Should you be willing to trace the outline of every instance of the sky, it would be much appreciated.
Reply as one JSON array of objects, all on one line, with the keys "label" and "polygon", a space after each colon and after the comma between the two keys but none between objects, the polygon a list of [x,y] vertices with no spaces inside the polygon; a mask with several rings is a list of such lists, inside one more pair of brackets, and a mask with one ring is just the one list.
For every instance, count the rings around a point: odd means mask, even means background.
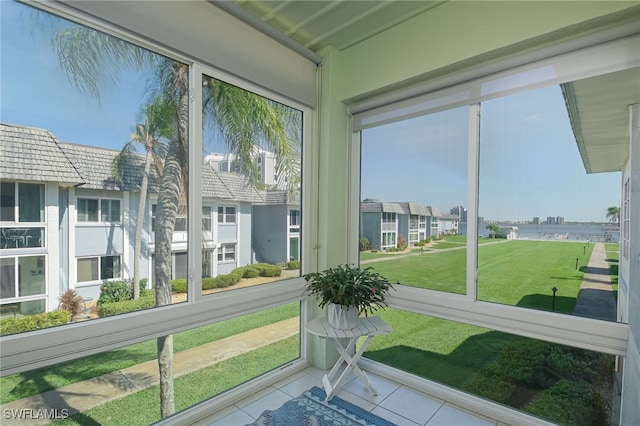
[{"label": "sky", "polygon": [[[486,220],[501,221],[530,221],[534,218],[563,217],[568,222],[607,222],[606,215],[608,206],[620,206],[620,173],[587,174],[582,163],[559,86],[549,86],[544,88],[483,102],[481,106],[479,169],[479,215]],[[448,214],[454,206],[468,207],[467,141],[469,112],[467,106],[365,130],[362,135],[361,182],[361,199],[372,198],[382,201],[410,201],[439,208],[441,212]]]},{"label": "sky", "polygon": [[[606,207],[620,205],[620,173],[586,175],[571,130],[559,87],[549,87],[538,91],[484,102],[482,106],[481,133],[479,215],[491,220],[530,220],[534,217],[561,216],[567,221],[606,221]],[[119,150],[131,137],[135,123],[140,122],[147,95],[147,83],[153,76],[153,69],[123,70],[115,86],[103,86],[100,100],[82,94],[70,83],[59,64],[51,45],[52,35],[68,25],[61,19],[42,19],[45,14],[11,1],[0,0],[0,122],[46,128],[61,141]],[[468,182],[467,169],[468,108],[463,107],[363,131],[361,197],[390,201],[412,201],[436,207],[446,214],[453,206],[467,207]],[[214,135],[207,133],[205,143],[207,151],[225,152],[224,144]]]}]

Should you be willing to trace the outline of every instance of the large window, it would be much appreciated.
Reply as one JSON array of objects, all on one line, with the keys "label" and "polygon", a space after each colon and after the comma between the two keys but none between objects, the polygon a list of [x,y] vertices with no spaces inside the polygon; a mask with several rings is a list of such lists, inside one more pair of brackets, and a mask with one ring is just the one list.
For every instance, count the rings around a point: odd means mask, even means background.
[{"label": "large window", "polygon": [[[360,259],[392,281],[406,285],[464,294],[466,290],[466,223],[458,228],[440,226],[441,212],[467,203],[468,124],[469,110],[463,107],[363,130],[361,138],[361,189],[360,236],[370,244],[370,250],[361,251]],[[400,141],[393,145],[394,155],[401,167],[388,169],[390,139]],[[393,256],[404,253],[408,256]]]},{"label": "large window", "polygon": [[22,222],[45,222],[45,217],[44,184],[20,183],[3,181],[0,188],[1,212],[0,221]]},{"label": "large window", "polygon": [[120,200],[110,199],[100,199],[78,198],[77,202],[78,218],[78,222],[98,222],[115,223],[120,222]]},{"label": "large window", "polygon": [[81,258],[77,259],[77,276],[78,282],[84,282],[100,280],[107,280],[121,277],[121,256],[102,256]]},{"label": "large window", "polygon": [[218,206],[218,223],[222,224],[225,223],[236,223],[236,208],[232,206]]}]

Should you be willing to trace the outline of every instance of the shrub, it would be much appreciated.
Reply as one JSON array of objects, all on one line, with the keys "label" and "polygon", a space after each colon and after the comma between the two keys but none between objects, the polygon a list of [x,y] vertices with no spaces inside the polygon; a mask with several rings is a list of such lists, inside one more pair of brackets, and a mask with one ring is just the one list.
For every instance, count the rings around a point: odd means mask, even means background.
[{"label": "shrub", "polygon": [[553,386],[541,393],[524,408],[529,412],[533,414],[567,426],[581,426],[585,425],[598,426],[604,426],[609,425],[606,404],[602,397],[591,387],[586,384],[565,380],[561,380]]},{"label": "shrub", "polygon": [[282,271],[281,268],[275,265],[270,265],[268,266],[263,268],[260,272],[260,276],[267,277],[274,277],[281,276]]},{"label": "shrub", "polygon": [[408,246],[406,239],[402,236],[398,236],[397,247],[400,250],[398,251],[402,251],[405,250]]},{"label": "shrub", "polygon": [[292,261],[289,261],[287,264],[287,269],[293,270],[301,268],[300,267],[300,261],[296,260]]},{"label": "shrub", "polygon": [[85,307],[84,303],[84,299],[80,296],[77,293],[74,289],[68,289],[59,299],[59,309],[67,311],[71,314],[71,321],[73,321],[77,315],[79,315],[83,313]]},{"label": "shrub", "polygon": [[255,268],[249,267],[245,267],[244,269],[243,278],[255,278],[259,276],[259,270]]},{"label": "shrub", "polygon": [[117,302],[125,300],[129,300],[133,298],[132,288],[130,282],[122,281],[115,281],[113,282],[107,282],[102,284],[99,298],[97,302],[98,306],[104,303],[110,303]]},{"label": "shrub", "polygon": [[186,293],[187,291],[187,280],[185,279],[175,279],[171,281],[172,293]]},{"label": "shrub", "polygon": [[360,251],[366,251],[371,249],[371,244],[367,237],[362,237],[361,239],[360,237],[359,243]]},{"label": "shrub", "polygon": [[66,324],[70,322],[72,316],[70,312],[66,310],[57,310],[50,312],[42,313],[16,318],[7,318],[0,320],[0,335],[6,335],[25,332]]},{"label": "shrub", "polygon": [[116,315],[152,308],[156,306],[155,291],[151,290],[145,292],[145,295],[135,300],[127,300],[118,302],[104,303],[98,306],[98,314],[100,317],[104,317]]},{"label": "shrub", "polygon": [[[207,277],[202,279],[202,289],[204,290],[208,290],[216,288],[216,284],[215,277]],[[186,292],[186,280],[184,280],[185,282],[185,291],[183,292]]]}]

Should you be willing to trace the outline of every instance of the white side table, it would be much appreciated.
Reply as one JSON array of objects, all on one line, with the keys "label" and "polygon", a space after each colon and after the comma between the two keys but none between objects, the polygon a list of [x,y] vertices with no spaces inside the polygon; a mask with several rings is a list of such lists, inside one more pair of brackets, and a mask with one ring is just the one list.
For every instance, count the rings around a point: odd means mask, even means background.
[{"label": "white side table", "polygon": [[[367,376],[356,364],[374,337],[381,334],[386,334],[392,331],[392,328],[379,317],[374,316],[372,317],[359,317],[356,325],[353,329],[345,330],[338,330],[329,325],[327,319],[315,319],[307,323],[305,327],[306,331],[321,338],[325,338],[332,343],[340,355],[340,358],[333,367],[329,373],[322,378],[322,382],[327,395],[325,401],[331,400],[348,375],[353,370],[363,383],[373,395],[377,395],[377,392],[370,382]],[[350,355],[354,350],[356,344],[359,338],[367,335],[367,338],[353,356]],[[344,361],[346,364],[346,368],[338,378],[333,383],[334,377]],[[349,339],[348,344],[344,347],[339,339]]]}]

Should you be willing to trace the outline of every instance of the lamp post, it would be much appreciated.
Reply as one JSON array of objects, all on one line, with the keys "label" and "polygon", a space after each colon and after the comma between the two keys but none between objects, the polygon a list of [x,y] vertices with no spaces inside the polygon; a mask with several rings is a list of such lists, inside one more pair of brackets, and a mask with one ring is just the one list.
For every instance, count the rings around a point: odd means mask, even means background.
[{"label": "lamp post", "polygon": [[553,293],[552,300],[552,311],[555,311],[555,307],[556,293],[558,289],[555,287],[552,288]]}]

